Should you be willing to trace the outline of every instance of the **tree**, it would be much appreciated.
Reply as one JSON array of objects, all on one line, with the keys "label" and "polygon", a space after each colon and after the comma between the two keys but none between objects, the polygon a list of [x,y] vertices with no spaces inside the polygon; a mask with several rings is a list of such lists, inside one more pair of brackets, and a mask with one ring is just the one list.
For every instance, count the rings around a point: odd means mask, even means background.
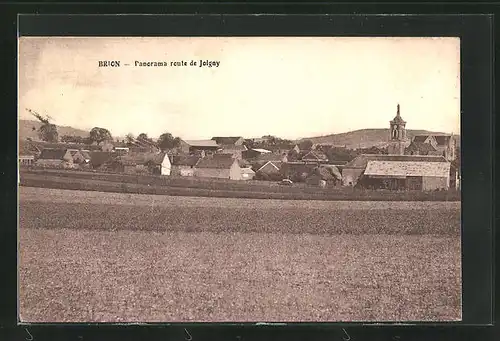
[{"label": "tree", "polygon": [[43,124],[39,127],[38,133],[39,137],[44,141],[49,142],[57,142],[58,140],[58,135],[57,126],[54,124],[50,123],[50,117],[48,116],[44,117],[36,112],[31,110],[32,109],[25,109],[29,112]]},{"label": "tree", "polygon": [[141,133],[137,136],[137,140],[144,140],[148,141],[150,140],[147,134],[145,133]]},{"label": "tree", "polygon": [[131,133],[130,133],[126,135],[125,140],[126,138],[126,142],[128,145],[132,144],[135,139],[134,135]]},{"label": "tree", "polygon": [[94,127],[89,133],[89,137],[92,142],[100,143],[105,141],[112,140],[112,138],[111,134],[107,129],[98,127]]},{"label": "tree", "polygon": [[175,136],[175,139],[171,133],[165,133],[159,136],[158,143],[161,150],[166,150],[175,148],[180,146],[180,138]]},{"label": "tree", "polygon": [[306,150],[308,151],[312,149],[313,143],[311,140],[304,140],[300,142],[299,145],[300,150]]}]

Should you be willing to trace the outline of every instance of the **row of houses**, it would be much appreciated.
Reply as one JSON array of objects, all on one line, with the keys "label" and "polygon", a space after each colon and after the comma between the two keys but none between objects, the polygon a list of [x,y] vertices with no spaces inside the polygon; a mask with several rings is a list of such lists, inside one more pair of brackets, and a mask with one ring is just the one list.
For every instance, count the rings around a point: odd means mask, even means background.
[{"label": "row of houses", "polygon": [[98,146],[94,145],[89,146],[62,144],[25,143],[19,146],[19,156],[21,165],[37,165],[43,167],[88,168],[117,172],[134,173],[149,173],[167,175],[221,178],[235,180],[249,180],[253,179],[278,180],[285,178],[295,181],[303,181],[313,184],[376,188],[432,190],[458,187],[459,167],[451,162],[455,157],[452,136],[416,136],[402,148],[406,133],[404,129],[404,122],[399,115],[399,106],[398,115],[391,123],[391,150],[397,150],[391,154],[361,154],[348,162],[329,159],[324,151],[333,146],[314,145],[308,150],[301,150],[297,144],[261,144],[261,148],[247,148],[242,137],[214,137],[209,140],[182,140],[179,146],[163,152],[152,140],[142,140],[132,141],[127,144],[107,141]]}]

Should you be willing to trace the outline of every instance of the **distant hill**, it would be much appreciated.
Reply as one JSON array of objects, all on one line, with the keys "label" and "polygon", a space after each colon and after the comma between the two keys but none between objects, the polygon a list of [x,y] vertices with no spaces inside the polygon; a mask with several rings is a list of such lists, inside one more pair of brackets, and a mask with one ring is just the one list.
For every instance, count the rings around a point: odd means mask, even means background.
[{"label": "distant hill", "polygon": [[[24,140],[30,138],[33,140],[39,140],[38,134],[38,130],[42,124],[40,122],[32,120],[19,120],[19,126],[18,124],[19,132],[19,139]],[[68,135],[86,137],[89,135],[89,131],[86,131],[66,126],[57,126],[58,133],[60,137],[64,135]]]},{"label": "distant hill", "polygon": [[[350,149],[361,148],[369,148],[373,146],[380,147],[384,147],[388,145],[389,129],[362,129],[344,133],[334,134],[316,137],[305,138],[301,140],[310,140],[314,143],[319,143],[332,144],[341,146],[345,146]],[[428,130],[406,130],[408,139],[411,139],[414,135],[427,134],[441,135],[445,133],[426,131]],[[459,143],[459,136],[456,137]]]}]

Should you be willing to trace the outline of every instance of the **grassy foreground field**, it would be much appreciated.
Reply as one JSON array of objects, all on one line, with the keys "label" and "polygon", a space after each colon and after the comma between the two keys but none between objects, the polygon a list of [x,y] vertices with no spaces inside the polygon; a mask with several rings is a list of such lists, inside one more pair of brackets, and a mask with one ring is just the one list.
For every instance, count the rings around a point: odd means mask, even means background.
[{"label": "grassy foreground field", "polygon": [[20,313],[23,321],[100,321],[104,322],[137,321],[251,321],[455,320],[461,317],[460,232],[459,203],[338,202],[195,198],[20,188]]}]

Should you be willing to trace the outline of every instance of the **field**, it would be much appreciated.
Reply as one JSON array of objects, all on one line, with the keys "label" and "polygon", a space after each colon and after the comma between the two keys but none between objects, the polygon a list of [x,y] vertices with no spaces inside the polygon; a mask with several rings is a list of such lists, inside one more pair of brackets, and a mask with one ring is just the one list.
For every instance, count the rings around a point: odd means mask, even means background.
[{"label": "field", "polygon": [[90,192],[20,187],[20,313],[22,321],[82,321],[120,322],[127,321],[364,321],[382,320],[431,321],[461,319],[460,230],[460,204],[455,202],[372,202],[300,201],[186,197]]}]

